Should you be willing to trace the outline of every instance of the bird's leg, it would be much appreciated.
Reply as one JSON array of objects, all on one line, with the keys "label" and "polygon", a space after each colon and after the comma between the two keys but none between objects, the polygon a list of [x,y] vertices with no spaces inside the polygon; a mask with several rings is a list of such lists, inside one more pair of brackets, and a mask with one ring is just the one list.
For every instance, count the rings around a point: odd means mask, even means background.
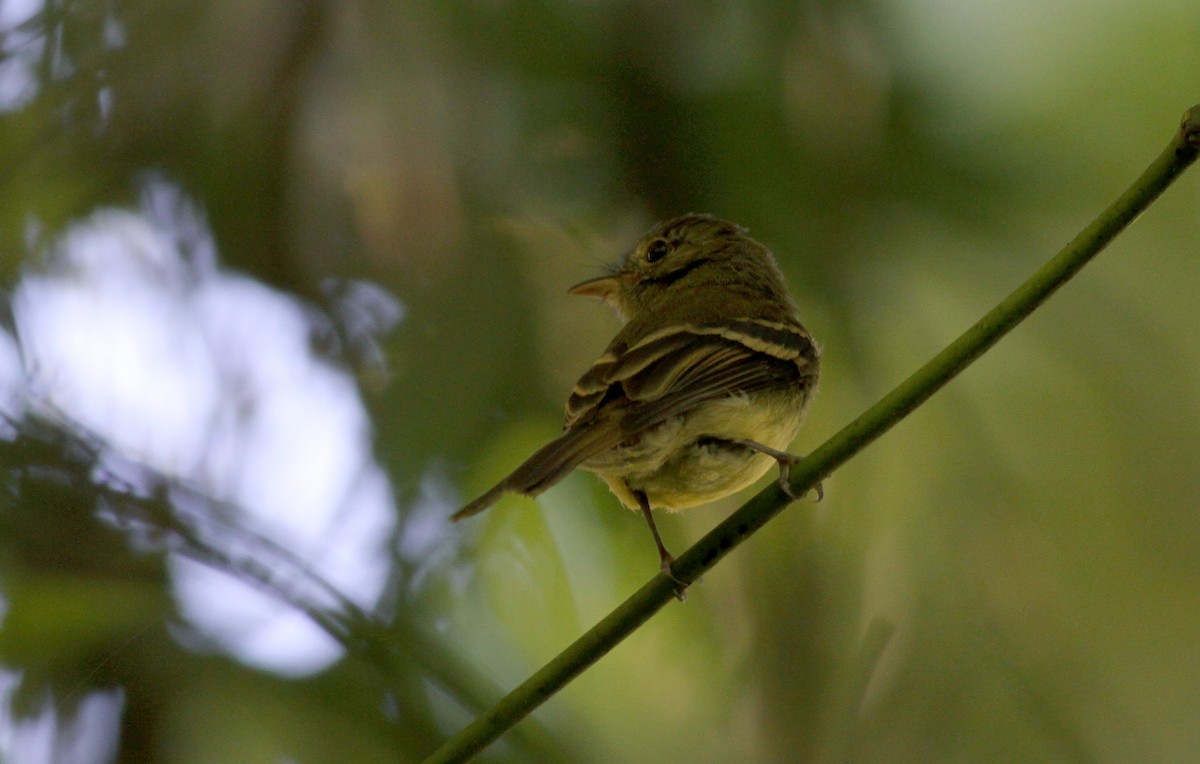
[{"label": "bird's leg", "polygon": [[637,501],[642,512],[647,522],[660,556],[660,568],[662,573],[677,584],[675,592],[677,598],[682,602],[685,598],[685,590],[687,585],[675,577],[670,566],[674,559],[665,547],[655,523],[647,496],[643,491],[630,488],[630,491]]},{"label": "bird's leg", "polygon": [[[801,497],[794,496],[790,486],[790,467],[801,462],[803,458],[770,447],[752,440],[744,439],[739,439],[732,442],[747,448],[770,456],[777,461],[779,469],[778,485],[785,494],[794,501]],[[823,500],[823,487],[821,482],[817,482],[813,487],[817,495],[816,502]]]}]

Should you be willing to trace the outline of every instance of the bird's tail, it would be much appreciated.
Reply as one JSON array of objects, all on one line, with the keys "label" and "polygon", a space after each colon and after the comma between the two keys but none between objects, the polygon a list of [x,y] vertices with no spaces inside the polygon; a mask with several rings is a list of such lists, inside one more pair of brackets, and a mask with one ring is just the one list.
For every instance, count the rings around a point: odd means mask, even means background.
[{"label": "bird's tail", "polygon": [[466,505],[450,516],[449,521],[455,522],[483,511],[500,499],[505,493],[520,493],[531,497],[539,494],[556,483],[591,456],[613,447],[620,442],[619,428],[608,422],[594,422],[589,426],[572,428],[537,451],[509,475],[483,494]]}]

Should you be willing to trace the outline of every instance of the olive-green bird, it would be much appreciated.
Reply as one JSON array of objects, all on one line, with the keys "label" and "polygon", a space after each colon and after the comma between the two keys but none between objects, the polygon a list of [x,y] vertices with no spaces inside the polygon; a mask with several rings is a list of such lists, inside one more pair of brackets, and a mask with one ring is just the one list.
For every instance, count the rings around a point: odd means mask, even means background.
[{"label": "olive-green bird", "polygon": [[533,454],[511,474],[449,518],[454,522],[482,511],[508,492],[537,496],[577,467],[599,474],[625,506],[642,512],[653,534],[664,574],[672,578],[669,555],[656,528],[651,509],[677,510],[713,501],[752,484],[774,464],[780,465],[779,485],[788,493],[788,468],[799,459],[785,452],[799,430],[818,382],[820,349],[803,326],[771,252],[735,224],[706,215],[689,214],[654,225],[612,274],[579,283],[569,293],[602,299],[625,323],[604,352],[579,380],[566,404],[563,434]]}]

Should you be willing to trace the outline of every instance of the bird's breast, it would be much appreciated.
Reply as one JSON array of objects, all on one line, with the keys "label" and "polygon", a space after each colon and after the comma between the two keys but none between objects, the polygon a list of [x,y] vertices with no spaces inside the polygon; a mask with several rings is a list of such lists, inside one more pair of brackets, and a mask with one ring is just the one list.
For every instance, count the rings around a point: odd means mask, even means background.
[{"label": "bird's breast", "polygon": [[594,457],[581,466],[600,475],[627,507],[638,508],[632,490],[644,491],[653,508],[677,510],[710,502],[740,490],[756,481],[775,464],[774,458],[735,443],[739,440],[750,440],[777,450],[786,450],[800,429],[804,415],[805,396],[794,390],[779,390],[750,394],[741,394],[706,402],[689,412],[671,418],[638,434],[622,445]]}]

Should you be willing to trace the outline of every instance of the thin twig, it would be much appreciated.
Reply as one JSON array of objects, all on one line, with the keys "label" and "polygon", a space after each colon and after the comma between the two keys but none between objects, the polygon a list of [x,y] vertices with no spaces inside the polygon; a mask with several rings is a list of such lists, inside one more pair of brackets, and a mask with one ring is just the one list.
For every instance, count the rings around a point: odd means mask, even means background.
[{"label": "thin twig", "polygon": [[[922,404],[1033,312],[1074,275],[1153,202],[1196,158],[1200,148],[1200,104],[1186,112],[1178,132],[1164,151],[1123,194],[1053,258],[973,326],[853,422],[842,429],[791,470],[790,484],[794,495],[801,496]],[[673,599],[678,583],[660,573],[581,637],[426,759],[425,764],[468,761],[609,651]],[[672,566],[675,579],[689,585],[788,505],[790,498],[773,482],[690,548]]]}]

